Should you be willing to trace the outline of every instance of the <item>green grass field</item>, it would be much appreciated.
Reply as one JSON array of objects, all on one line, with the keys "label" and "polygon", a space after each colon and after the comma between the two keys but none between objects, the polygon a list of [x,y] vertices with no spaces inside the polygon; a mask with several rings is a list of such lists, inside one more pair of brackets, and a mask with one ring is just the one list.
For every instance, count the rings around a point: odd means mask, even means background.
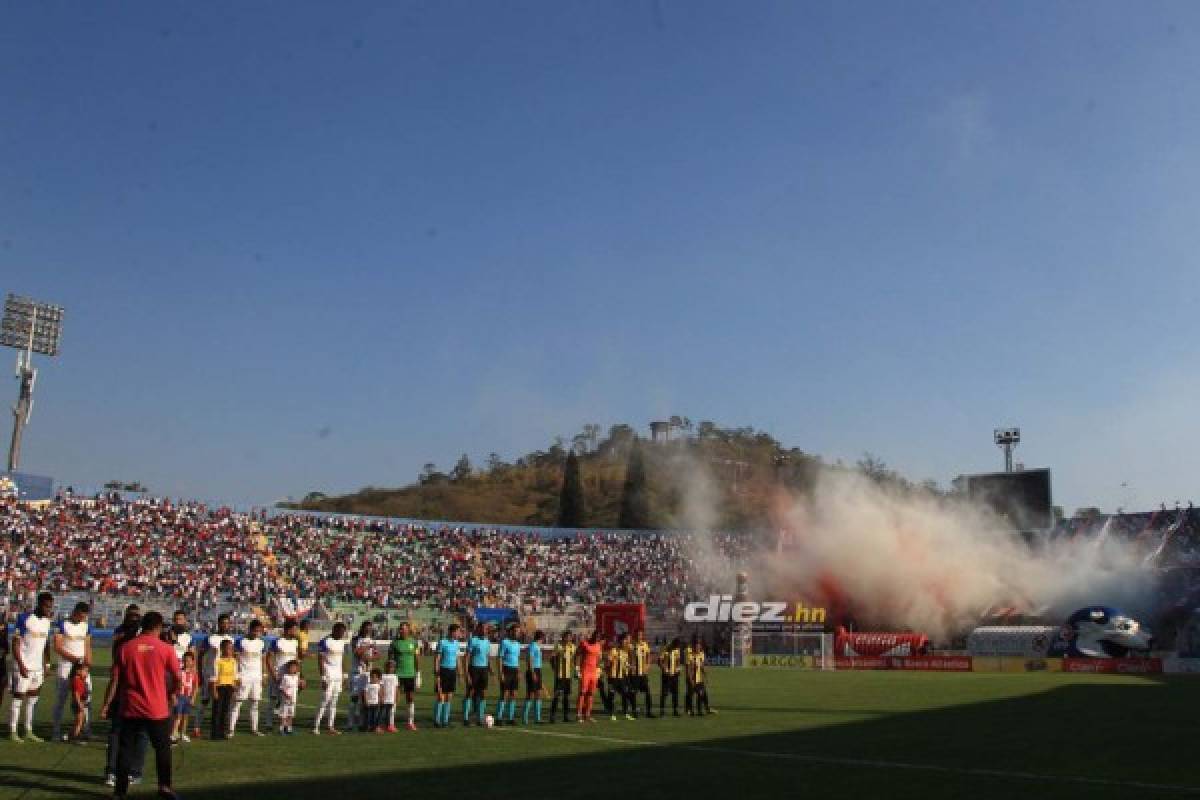
[{"label": "green grass field", "polygon": [[[227,742],[198,741],[175,749],[176,788],[186,800],[391,797],[411,793],[423,797],[537,798],[553,792],[565,797],[668,796],[684,791],[735,798],[806,794],[819,797],[893,798],[1148,797],[1200,794],[1200,767],[1191,754],[1200,703],[1200,679],[1042,674],[827,673],[712,669],[713,716],[508,728],[435,730],[428,723],[429,691],[418,697],[418,731],[386,735],[313,736],[309,731],[317,692],[306,690],[296,736],[239,737]],[[101,784],[105,746],[98,740],[86,745],[0,743],[0,799],[106,797],[112,792]],[[54,689],[45,687],[37,714],[48,727]],[[133,796],[154,794],[152,755],[145,784],[132,790]],[[98,697],[106,669],[95,670]],[[0,720],[7,725],[7,696]]]}]

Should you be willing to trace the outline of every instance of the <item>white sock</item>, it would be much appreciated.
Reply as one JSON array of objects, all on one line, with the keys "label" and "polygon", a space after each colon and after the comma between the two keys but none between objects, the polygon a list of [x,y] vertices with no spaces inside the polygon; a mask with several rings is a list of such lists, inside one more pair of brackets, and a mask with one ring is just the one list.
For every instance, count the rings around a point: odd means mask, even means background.
[{"label": "white sock", "polygon": [[25,700],[25,725],[27,733],[33,733],[34,715],[35,707],[38,700],[37,695],[27,696]]},{"label": "white sock", "polygon": [[250,715],[250,723],[252,732],[257,732],[259,728],[259,709],[260,705],[258,700],[251,700],[249,711]]},{"label": "white sock", "polygon": [[10,699],[10,731],[13,735],[17,733],[23,699],[14,695]]},{"label": "white sock", "polygon": [[395,703],[389,705],[389,727],[395,727]]},{"label": "white sock", "polygon": [[326,703],[321,703],[318,707],[316,718],[314,724],[314,730],[319,730],[320,726],[326,707]]},{"label": "white sock", "polygon": [[407,720],[409,724],[413,724],[415,717],[415,703],[410,702],[407,706]]}]

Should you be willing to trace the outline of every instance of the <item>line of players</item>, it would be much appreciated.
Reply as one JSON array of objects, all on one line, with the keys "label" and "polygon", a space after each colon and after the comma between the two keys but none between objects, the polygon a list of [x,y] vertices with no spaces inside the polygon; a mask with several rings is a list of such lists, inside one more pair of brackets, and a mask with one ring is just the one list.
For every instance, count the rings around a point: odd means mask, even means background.
[{"label": "line of players", "polygon": [[[436,647],[434,726],[450,726],[452,701],[461,679],[465,690],[462,724],[485,724],[489,678],[499,675],[500,693],[495,719],[501,724],[514,724],[522,663],[526,688],[521,721],[542,723],[543,660],[552,667],[554,680],[549,722],[554,722],[561,704],[564,721],[569,721],[573,680],[579,680],[575,708],[578,721],[593,721],[593,699],[597,693],[611,719],[617,719],[617,701],[625,718],[636,719],[638,695],[645,697],[645,716],[654,718],[649,681],[652,663],[660,669],[659,715],[665,715],[667,696],[677,717],[681,674],[685,684],[685,707],[688,715],[709,713],[704,648],[696,636],[686,648],[676,638],[655,657],[641,632],[607,641],[598,630],[579,640],[569,631],[546,653],[545,635],[539,630],[527,639],[518,625],[508,626],[493,658],[492,627],[480,623],[469,638],[454,624]],[[212,738],[231,738],[247,702],[251,735],[260,735],[260,707],[265,683],[280,720],[280,733],[292,733],[299,690],[305,687],[299,669],[307,649],[307,634],[290,620],[268,647],[261,621],[252,620],[244,636],[234,636],[229,615],[219,616],[215,633],[193,635],[184,612],[177,611],[165,636],[175,649],[186,679],[174,710],[173,740],[185,742],[200,734],[206,706],[210,711]],[[41,742],[33,729],[34,712],[47,665],[46,650],[52,638],[58,676],[52,737],[66,740],[61,719],[69,703],[75,712],[74,736],[89,736],[92,646],[87,603],[78,603],[58,625],[53,624],[53,595],[41,593],[34,611],[19,615],[12,643],[15,670],[11,679],[10,738],[16,742]],[[384,669],[373,666],[380,657],[369,621],[350,639],[345,625],[339,622],[316,648],[322,693],[312,732],[319,733],[322,720],[335,735],[338,701],[344,683],[343,660],[350,654],[350,728],[394,733],[396,701],[402,692],[407,705],[407,729],[416,730],[414,693],[420,689],[419,645],[405,624],[390,644]],[[114,635],[114,651],[139,628],[140,611],[131,604]],[[17,732],[24,711],[25,737]]]}]

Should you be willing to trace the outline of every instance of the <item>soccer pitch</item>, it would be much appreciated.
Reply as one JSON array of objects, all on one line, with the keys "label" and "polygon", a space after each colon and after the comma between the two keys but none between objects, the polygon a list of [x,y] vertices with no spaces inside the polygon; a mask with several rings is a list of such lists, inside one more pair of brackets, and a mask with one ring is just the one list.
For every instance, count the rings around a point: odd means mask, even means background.
[{"label": "soccer pitch", "polygon": [[[780,796],[925,798],[1140,797],[1200,795],[1200,769],[1189,753],[1200,706],[1200,681],[1192,678],[1030,674],[959,674],[711,669],[712,717],[609,721],[488,729],[460,727],[461,702],[455,702],[455,728],[437,731],[428,723],[431,679],[418,695],[418,732],[314,737],[310,732],[317,696],[312,687],[304,692],[295,736],[254,738],[240,732],[233,741],[198,741],[175,748],[175,787],[186,800],[270,800],[274,798],[449,797],[479,796],[485,798],[671,796],[681,792],[734,798]],[[17,744],[0,740],[0,798],[34,799],[104,797],[112,791],[101,784],[105,744]],[[37,711],[47,737],[54,690],[47,685]],[[147,781],[130,796],[154,796],[152,752],[147,759]],[[96,695],[101,697],[106,668],[96,670]],[[304,672],[314,685],[314,662],[309,658]],[[96,733],[104,733],[108,724],[96,721]]]}]

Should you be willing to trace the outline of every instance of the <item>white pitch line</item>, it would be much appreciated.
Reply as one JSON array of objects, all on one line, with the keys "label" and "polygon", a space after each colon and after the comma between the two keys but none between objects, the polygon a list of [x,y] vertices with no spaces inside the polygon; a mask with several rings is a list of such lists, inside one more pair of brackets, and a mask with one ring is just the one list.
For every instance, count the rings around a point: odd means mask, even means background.
[{"label": "white pitch line", "polygon": [[631,739],[589,734],[509,728],[509,732],[639,746],[671,748],[699,752],[799,761],[817,764],[931,772],[976,777],[988,777],[1026,781],[1049,782],[1057,781],[1083,785],[1138,789],[1193,794],[1200,794],[1200,787],[1064,775],[1059,775],[983,768],[951,767],[941,765],[803,754],[744,750],[733,748]]}]

